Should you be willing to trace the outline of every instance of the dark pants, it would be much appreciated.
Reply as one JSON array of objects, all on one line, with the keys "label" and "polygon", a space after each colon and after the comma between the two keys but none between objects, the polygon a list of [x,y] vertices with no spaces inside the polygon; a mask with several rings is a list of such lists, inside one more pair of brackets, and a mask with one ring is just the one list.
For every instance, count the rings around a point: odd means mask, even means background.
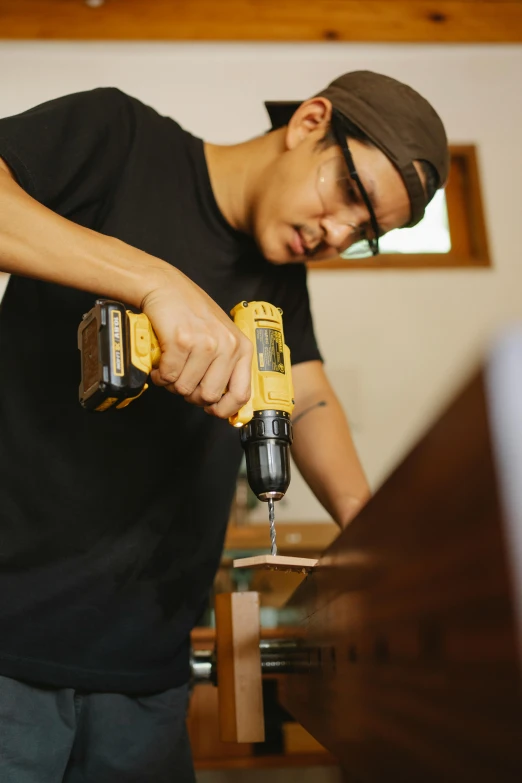
[{"label": "dark pants", "polygon": [[134,697],[110,693],[83,693],[69,688],[59,689],[38,687],[0,676],[0,783],[194,783],[195,779],[185,720],[189,687],[184,686],[153,695]]}]

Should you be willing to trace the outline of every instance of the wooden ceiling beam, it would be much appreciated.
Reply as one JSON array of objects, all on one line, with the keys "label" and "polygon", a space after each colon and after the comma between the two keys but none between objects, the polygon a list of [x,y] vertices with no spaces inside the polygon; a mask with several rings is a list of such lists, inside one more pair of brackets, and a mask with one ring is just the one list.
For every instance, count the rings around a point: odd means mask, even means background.
[{"label": "wooden ceiling beam", "polygon": [[0,0],[0,39],[76,40],[249,41],[305,41],[461,43],[522,43],[522,0],[348,0],[180,0]]}]

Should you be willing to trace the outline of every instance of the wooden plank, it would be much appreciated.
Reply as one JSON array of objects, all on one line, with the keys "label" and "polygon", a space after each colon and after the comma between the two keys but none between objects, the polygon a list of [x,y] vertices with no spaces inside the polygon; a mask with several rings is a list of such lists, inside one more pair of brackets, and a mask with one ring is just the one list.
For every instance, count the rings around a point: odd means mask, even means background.
[{"label": "wooden plank", "polygon": [[158,0],[108,0],[98,7],[92,7],[81,0],[0,0],[0,36],[5,39],[124,40],[277,41],[437,42],[522,42],[522,4],[516,0],[367,0],[315,0],[309,3],[296,0]]},{"label": "wooden plank", "polygon": [[241,568],[259,570],[283,571],[288,572],[307,573],[311,571],[317,563],[317,559],[306,558],[277,555],[261,555],[244,558],[236,559],[233,562],[233,568]]},{"label": "wooden plank", "polygon": [[218,593],[215,598],[217,669],[219,704],[220,738],[222,742],[261,742],[265,739],[260,652],[259,643],[260,637],[259,594],[252,592]]},{"label": "wooden plank", "polygon": [[514,365],[519,375],[518,383],[503,384],[518,409],[508,420],[502,441],[498,419],[489,417],[491,400],[499,400],[494,411],[507,412],[504,398],[492,396],[481,372],[442,416],[353,521],[335,541],[286,605],[304,618],[305,644],[312,651],[309,673],[284,675],[279,686],[283,704],[313,736],[339,758],[350,779],[363,783],[398,780],[402,783],[461,783],[472,779],[476,783],[518,783],[522,778],[522,743],[521,652],[518,642],[522,552],[516,538],[522,516],[522,508],[501,502],[501,488],[510,486],[522,499],[522,452],[499,461],[500,442],[512,447],[522,440],[522,345]]}]

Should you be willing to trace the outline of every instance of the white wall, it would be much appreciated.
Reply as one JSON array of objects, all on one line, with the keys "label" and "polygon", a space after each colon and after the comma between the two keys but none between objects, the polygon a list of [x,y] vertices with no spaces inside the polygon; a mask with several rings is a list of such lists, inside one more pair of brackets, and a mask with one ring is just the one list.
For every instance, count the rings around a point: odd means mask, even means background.
[{"label": "white wall", "polygon": [[[499,327],[522,315],[522,260],[520,252],[522,157],[522,46],[404,46],[329,44],[305,45],[157,44],[0,43],[0,115],[7,115],[61,94],[102,85],[116,85],[174,117],[193,132],[215,142],[230,142],[256,135],[267,128],[263,99],[306,98],[342,72],[362,68],[377,70],[406,81],[430,99],[444,119],[451,143],[477,143],[494,269],[466,271],[393,271],[314,272],[309,279],[318,336],[330,376],[352,421],[356,442],[373,488],[378,486],[469,371]],[[278,518],[317,520],[327,517],[296,476]]]}]

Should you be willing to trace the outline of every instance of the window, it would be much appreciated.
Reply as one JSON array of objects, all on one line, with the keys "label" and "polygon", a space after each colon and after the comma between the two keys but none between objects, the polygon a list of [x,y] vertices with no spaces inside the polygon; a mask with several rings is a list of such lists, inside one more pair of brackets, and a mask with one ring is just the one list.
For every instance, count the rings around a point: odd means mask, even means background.
[{"label": "window", "polygon": [[415,227],[411,229],[392,231],[380,240],[381,252],[377,257],[351,260],[339,259],[321,262],[311,262],[308,269],[348,269],[403,268],[483,267],[491,265],[484,219],[475,146],[451,146],[450,173],[446,190],[438,192],[428,207],[424,219]]}]

